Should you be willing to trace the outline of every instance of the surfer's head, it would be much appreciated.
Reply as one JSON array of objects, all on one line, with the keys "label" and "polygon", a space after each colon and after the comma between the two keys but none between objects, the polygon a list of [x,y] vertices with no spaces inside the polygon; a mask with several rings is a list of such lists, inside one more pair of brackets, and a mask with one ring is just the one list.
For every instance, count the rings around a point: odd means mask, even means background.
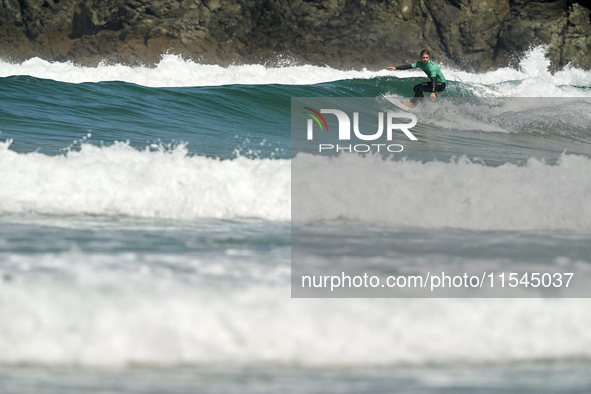
[{"label": "surfer's head", "polygon": [[425,65],[430,59],[430,55],[428,50],[422,50],[420,55],[421,59],[421,60]]}]

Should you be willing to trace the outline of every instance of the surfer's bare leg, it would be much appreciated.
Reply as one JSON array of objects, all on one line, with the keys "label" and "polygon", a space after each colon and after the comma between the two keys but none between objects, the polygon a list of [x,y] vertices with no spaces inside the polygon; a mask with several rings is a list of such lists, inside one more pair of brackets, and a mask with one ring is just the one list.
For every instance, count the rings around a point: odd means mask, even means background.
[{"label": "surfer's bare leg", "polygon": [[413,108],[414,104],[412,102],[408,101],[402,101],[401,99],[401,103],[405,105],[411,109]]}]

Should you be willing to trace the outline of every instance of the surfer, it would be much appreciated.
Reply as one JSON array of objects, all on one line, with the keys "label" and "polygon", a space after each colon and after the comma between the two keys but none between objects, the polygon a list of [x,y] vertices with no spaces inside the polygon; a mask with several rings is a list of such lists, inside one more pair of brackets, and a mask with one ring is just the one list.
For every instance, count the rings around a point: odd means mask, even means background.
[{"label": "surfer", "polygon": [[413,108],[414,104],[418,99],[423,97],[423,91],[431,92],[430,97],[433,102],[435,101],[436,97],[435,92],[443,92],[446,87],[446,81],[440,69],[434,62],[430,60],[430,53],[426,50],[422,50],[420,55],[422,60],[406,65],[392,67],[388,67],[388,70],[405,70],[420,67],[432,81],[418,84],[414,87],[415,94],[410,102],[401,100],[401,102],[410,108]]}]

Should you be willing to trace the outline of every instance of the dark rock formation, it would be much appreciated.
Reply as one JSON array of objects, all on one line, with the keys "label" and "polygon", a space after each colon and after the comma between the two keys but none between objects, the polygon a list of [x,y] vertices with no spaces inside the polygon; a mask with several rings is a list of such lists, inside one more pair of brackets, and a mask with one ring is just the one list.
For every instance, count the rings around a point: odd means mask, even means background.
[{"label": "dark rock formation", "polygon": [[381,68],[394,64],[417,60],[420,49],[429,48],[433,58],[440,62],[480,70],[510,64],[532,45],[550,44],[549,56],[555,69],[572,62],[577,67],[591,68],[591,36],[590,1],[553,0],[357,0],[148,0],[0,0],[0,57],[6,60],[21,61],[34,56],[57,61],[71,61],[86,65],[95,65],[101,61],[131,64],[156,64],[163,53],[174,53],[202,62],[223,64],[272,62],[281,55],[300,62],[344,68],[356,67]]}]

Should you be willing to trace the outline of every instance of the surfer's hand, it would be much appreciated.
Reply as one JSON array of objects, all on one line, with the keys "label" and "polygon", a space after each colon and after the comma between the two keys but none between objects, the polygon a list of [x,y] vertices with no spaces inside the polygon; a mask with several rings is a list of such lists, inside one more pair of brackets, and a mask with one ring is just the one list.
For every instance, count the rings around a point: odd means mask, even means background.
[{"label": "surfer's hand", "polygon": [[435,103],[436,97],[436,96],[434,92],[432,92],[430,96],[430,97],[433,103],[434,101]]},{"label": "surfer's hand", "polygon": [[395,67],[391,66],[393,67],[388,67],[388,70],[392,71],[397,69],[395,68],[397,67]]}]

